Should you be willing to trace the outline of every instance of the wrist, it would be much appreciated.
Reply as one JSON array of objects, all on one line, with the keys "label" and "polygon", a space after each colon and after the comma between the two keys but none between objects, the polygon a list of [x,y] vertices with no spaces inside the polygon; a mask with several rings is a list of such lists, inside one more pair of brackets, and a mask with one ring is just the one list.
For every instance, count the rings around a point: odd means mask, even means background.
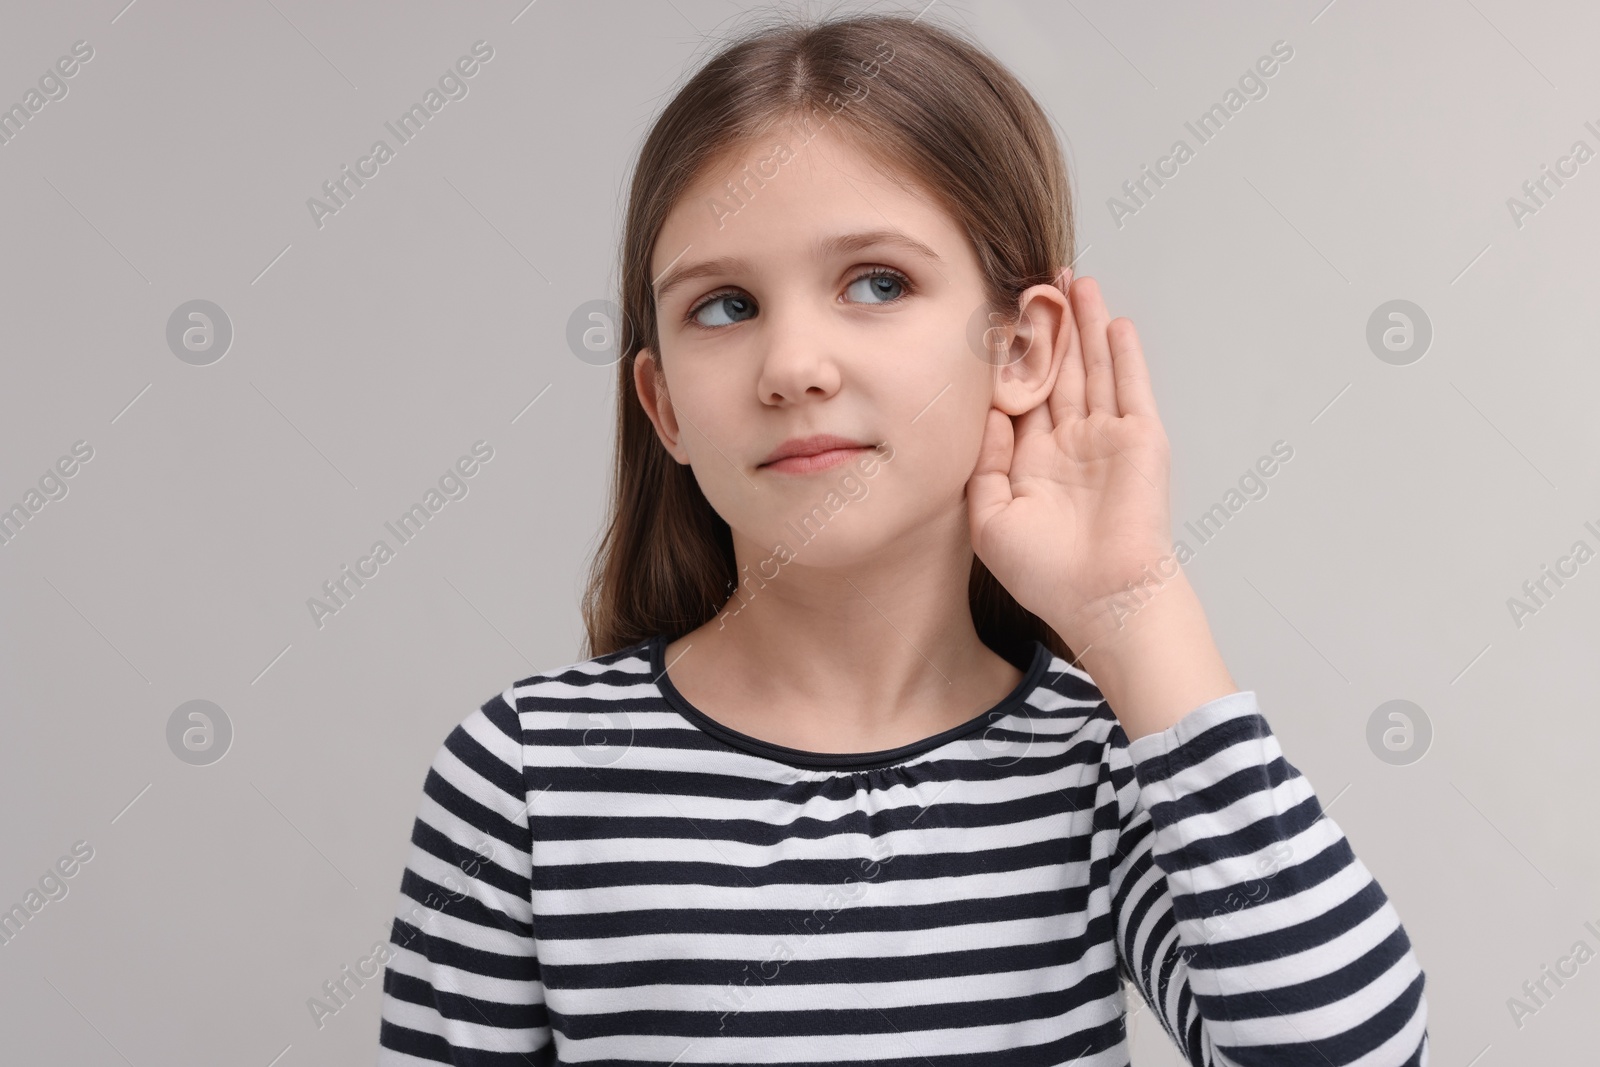
[{"label": "wrist", "polygon": [[[1216,698],[1238,691],[1216,646],[1197,595],[1180,571],[1114,624],[1106,620],[1083,646],[1067,641],[1121,723],[1130,741],[1168,728],[1193,709]],[[1071,632],[1080,639],[1086,633],[1081,626]]]},{"label": "wrist", "polygon": [[1099,598],[1078,608],[1069,617],[1050,616],[1047,620],[1070,648],[1081,656],[1087,653],[1103,657],[1112,652],[1131,649],[1150,642],[1143,636],[1154,630],[1170,628],[1172,618],[1193,615],[1198,607],[1198,599],[1183,570],[1175,564],[1171,576],[1153,574],[1146,568],[1146,577],[1140,582],[1128,582],[1122,590]]},{"label": "wrist", "polygon": [[1160,604],[1164,611],[1175,601],[1194,594],[1175,552],[1170,552],[1143,565],[1137,577],[1125,582],[1120,589],[1079,606],[1067,617],[1051,616],[1053,628],[1075,652],[1093,645],[1122,643],[1134,630],[1151,625],[1151,607]]}]

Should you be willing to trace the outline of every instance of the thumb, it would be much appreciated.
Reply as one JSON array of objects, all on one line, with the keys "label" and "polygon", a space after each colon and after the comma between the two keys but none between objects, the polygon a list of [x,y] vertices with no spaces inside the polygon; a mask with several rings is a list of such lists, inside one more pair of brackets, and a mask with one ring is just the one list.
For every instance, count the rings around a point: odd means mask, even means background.
[{"label": "thumb", "polygon": [[1011,503],[1013,496],[1011,489],[1010,473],[1014,444],[1014,434],[1011,418],[998,408],[991,407],[987,413],[984,434],[975,468],[966,485],[970,525],[974,543],[978,541],[978,534],[993,516]]}]

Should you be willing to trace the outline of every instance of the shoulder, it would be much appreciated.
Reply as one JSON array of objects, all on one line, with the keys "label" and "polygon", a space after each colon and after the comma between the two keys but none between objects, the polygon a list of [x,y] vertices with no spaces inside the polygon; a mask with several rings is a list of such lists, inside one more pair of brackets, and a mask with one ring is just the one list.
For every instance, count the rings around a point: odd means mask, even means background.
[{"label": "shoulder", "polygon": [[501,712],[524,717],[588,710],[607,704],[623,705],[644,695],[644,688],[654,686],[649,640],[645,640],[615,651],[549,669],[515,681],[484,705]]},{"label": "shoulder", "polygon": [[595,713],[647,700],[654,684],[646,641],[617,651],[551,668],[513,681],[455,724],[441,743],[433,762],[433,770],[450,778],[472,778],[496,785],[508,793],[521,792],[519,781],[526,766],[526,745],[534,743],[538,732],[576,728],[581,732]]}]

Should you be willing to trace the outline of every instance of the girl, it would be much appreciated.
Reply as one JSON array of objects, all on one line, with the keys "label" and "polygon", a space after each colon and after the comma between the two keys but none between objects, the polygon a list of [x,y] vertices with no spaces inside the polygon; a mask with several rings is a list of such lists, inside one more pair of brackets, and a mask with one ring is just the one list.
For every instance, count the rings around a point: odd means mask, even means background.
[{"label": "girl", "polygon": [[646,139],[632,181],[621,266],[623,313],[613,514],[590,579],[587,659],[515,682],[450,731],[427,775],[386,959],[380,1064],[1128,1064],[1126,981],[1132,984],[1192,1065],[1426,1065],[1428,1046],[1422,972],[1392,906],[1222,662],[1196,597],[1171,553],[1167,445],[1133,324],[1109,316],[1091,279],[1070,280],[1072,213],[1062,155],[1044,112],[1013,76],[976,45],[918,18],[874,16],[761,26],[716,55],[672,98]]}]

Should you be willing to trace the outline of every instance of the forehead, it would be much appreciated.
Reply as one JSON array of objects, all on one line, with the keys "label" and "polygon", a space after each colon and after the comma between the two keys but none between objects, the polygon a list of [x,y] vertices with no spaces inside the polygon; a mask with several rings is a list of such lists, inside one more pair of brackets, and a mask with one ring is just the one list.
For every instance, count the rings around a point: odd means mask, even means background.
[{"label": "forehead", "polygon": [[958,256],[966,241],[964,231],[915,179],[862,151],[831,128],[813,125],[808,129],[792,124],[782,125],[710,160],[672,207],[653,250],[650,275],[655,283],[674,265],[716,257],[734,257],[753,264],[818,255],[819,238],[872,231],[898,231],[925,245],[946,261]]}]

